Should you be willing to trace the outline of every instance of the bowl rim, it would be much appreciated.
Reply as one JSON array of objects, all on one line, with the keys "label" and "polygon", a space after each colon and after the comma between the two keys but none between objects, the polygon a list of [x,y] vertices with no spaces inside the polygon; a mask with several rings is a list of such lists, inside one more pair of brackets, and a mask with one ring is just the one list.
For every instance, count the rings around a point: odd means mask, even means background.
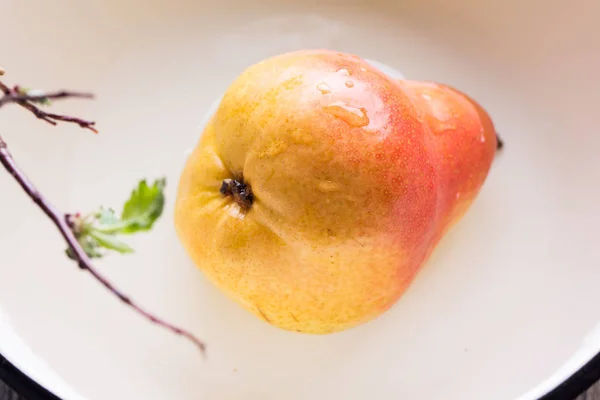
[{"label": "bowl rim", "polygon": [[[597,352],[593,357],[559,384],[546,393],[535,399],[537,400],[556,400],[573,399],[580,395],[600,379],[600,352]],[[19,395],[29,400],[71,400],[59,397],[48,389],[26,374],[20,369],[8,360],[0,353],[0,380],[4,382],[7,386]]]}]

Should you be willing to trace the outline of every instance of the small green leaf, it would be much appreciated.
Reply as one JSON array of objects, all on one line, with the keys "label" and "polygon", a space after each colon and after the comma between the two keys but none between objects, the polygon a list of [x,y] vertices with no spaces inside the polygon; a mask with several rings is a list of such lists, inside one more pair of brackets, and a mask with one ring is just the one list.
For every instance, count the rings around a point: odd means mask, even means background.
[{"label": "small green leaf", "polygon": [[19,86],[15,88],[17,93],[21,95],[28,95],[31,89],[25,87]]},{"label": "small green leaf", "polygon": [[112,208],[104,209],[106,208],[101,207],[100,211],[96,214],[96,217],[99,223],[103,225],[111,225],[115,224],[119,222],[119,220],[115,212]]},{"label": "small green leaf", "polygon": [[97,241],[98,245],[108,249],[117,251],[123,254],[128,253],[134,252],[133,248],[121,241],[113,234],[109,234],[97,231],[93,229],[88,233]]},{"label": "small green leaf", "polygon": [[[22,95],[29,96],[43,96],[46,94],[43,90],[18,87],[17,92]],[[51,105],[51,100],[45,97],[40,97],[40,98],[30,101],[37,103],[48,106]]]},{"label": "small green leaf", "polygon": [[[107,253],[101,250],[112,250],[121,253],[131,253],[135,250],[125,243],[118,239],[117,234],[128,234],[150,230],[163,211],[165,200],[163,191],[166,184],[166,178],[155,180],[150,187],[144,179],[140,181],[123,207],[121,218],[118,217],[113,209],[101,207],[98,211],[82,216],[78,213],[72,216],[72,228],[82,248],[90,258],[101,258]],[[67,249],[66,253],[69,258],[75,259],[72,249]]]},{"label": "small green leaf", "polygon": [[148,186],[146,180],[140,181],[137,187],[132,192],[123,209],[121,219],[118,219],[112,209],[101,209],[96,215],[98,223],[93,227],[96,231],[108,234],[128,234],[150,230],[155,222],[161,215],[164,207],[165,200],[163,191],[167,180],[163,178],[154,182],[152,186]]},{"label": "small green leaf", "polygon": [[123,233],[134,233],[140,231],[145,231],[151,229],[156,220],[160,217],[163,211],[165,200],[163,191],[166,184],[166,179],[162,178],[155,181],[152,186],[148,186],[146,180],[140,181],[137,188],[133,190],[129,199],[125,204],[122,212],[121,219],[126,225],[120,230]]},{"label": "small green leaf", "polygon": [[[97,249],[97,245],[95,245],[86,240],[84,243],[80,242],[82,246],[82,247],[88,256],[88,257],[93,258],[100,258],[104,256],[104,254],[100,253]],[[70,247],[65,250],[66,255],[71,259],[75,261],[76,261],[76,258],[72,249]]]},{"label": "small green leaf", "polygon": [[98,242],[95,239],[88,235],[82,235],[79,239],[80,244],[83,249],[90,258],[100,258],[105,255],[98,250],[99,246]]},{"label": "small green leaf", "polygon": [[66,254],[69,259],[76,261],[73,250],[72,251],[71,247],[68,247],[65,251]]}]

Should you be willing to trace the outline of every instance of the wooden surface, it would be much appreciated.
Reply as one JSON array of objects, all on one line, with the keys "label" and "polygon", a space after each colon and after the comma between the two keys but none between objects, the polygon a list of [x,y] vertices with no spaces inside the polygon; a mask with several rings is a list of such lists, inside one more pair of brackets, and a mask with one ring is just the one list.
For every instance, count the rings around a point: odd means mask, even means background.
[{"label": "wooden surface", "polygon": [[0,380],[0,400],[26,400],[19,396],[7,386],[4,382]]},{"label": "wooden surface", "polygon": [[[0,380],[0,400],[38,400],[36,399],[26,399],[18,395],[14,392]],[[600,383],[598,383],[593,386],[586,392],[575,399],[577,400],[600,400]],[[569,398],[564,400],[570,400]]]},{"label": "wooden surface", "polygon": [[593,386],[586,392],[577,398],[577,400],[600,400],[600,383],[597,383]]}]

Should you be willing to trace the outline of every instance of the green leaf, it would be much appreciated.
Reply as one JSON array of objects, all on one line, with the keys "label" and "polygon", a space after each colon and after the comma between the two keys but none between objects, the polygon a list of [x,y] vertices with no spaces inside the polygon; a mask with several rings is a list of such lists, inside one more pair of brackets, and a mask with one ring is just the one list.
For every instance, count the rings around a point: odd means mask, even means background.
[{"label": "green leaf", "polygon": [[[78,240],[81,246],[87,255],[91,258],[100,258],[105,255],[99,251],[98,252],[99,243],[93,238],[87,235],[83,235],[78,238]],[[68,257],[75,260],[75,257],[71,248],[70,247],[65,250]]]},{"label": "green leaf", "polygon": [[[43,96],[46,94],[43,90],[18,87],[17,92],[22,95],[31,96]],[[45,97],[40,97],[40,98],[33,100],[30,101],[36,103],[47,106],[51,105],[51,100]]]},{"label": "green leaf", "polygon": [[103,225],[113,225],[119,222],[119,220],[115,212],[112,208],[105,209],[104,207],[101,207],[100,211],[96,214],[96,217],[99,223]]},{"label": "green leaf", "polygon": [[[77,215],[72,228],[81,246],[90,258],[101,258],[107,253],[101,250],[112,250],[123,254],[135,252],[133,248],[118,239],[117,234],[129,234],[150,230],[163,211],[165,202],[164,189],[166,185],[166,179],[162,178],[154,181],[150,187],[145,180],[141,180],[133,191],[125,204],[120,219],[113,209],[101,207],[98,211],[83,216]],[[69,258],[74,259],[74,255],[71,249],[67,249],[66,253]]]},{"label": "green leaf", "polygon": [[133,248],[121,241],[113,234],[109,234],[101,232],[91,229],[89,235],[97,241],[98,245],[107,249],[114,250],[119,252],[123,254],[128,253],[134,252]]},{"label": "green leaf", "polygon": [[21,95],[28,95],[31,89],[25,87],[19,86],[15,88],[17,93]]},{"label": "green leaf", "polygon": [[122,212],[121,219],[118,219],[112,209],[101,209],[96,216],[98,224],[94,226],[94,229],[99,232],[110,234],[118,233],[123,234],[128,234],[150,230],[155,222],[161,215],[164,207],[165,199],[163,191],[166,184],[166,179],[162,178],[155,181],[152,186],[148,186],[146,180],[140,181],[125,204]]},{"label": "green leaf", "polygon": [[165,200],[163,191],[166,184],[166,178],[162,178],[155,181],[152,186],[148,186],[146,180],[141,180],[136,189],[132,191],[131,196],[125,204],[122,212],[121,219],[126,225],[120,230],[123,233],[134,233],[140,231],[150,230],[155,222],[161,215],[163,211]]},{"label": "green leaf", "polygon": [[70,246],[65,251],[66,254],[69,259],[76,261],[76,259],[73,251]]}]

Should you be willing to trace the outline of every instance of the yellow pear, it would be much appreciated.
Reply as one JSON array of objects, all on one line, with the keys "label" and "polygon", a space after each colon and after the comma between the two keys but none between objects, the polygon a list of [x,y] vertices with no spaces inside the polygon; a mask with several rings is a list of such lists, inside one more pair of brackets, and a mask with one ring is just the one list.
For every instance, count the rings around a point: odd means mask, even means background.
[{"label": "yellow pear", "polygon": [[464,214],[484,183],[497,147],[496,135],[490,118],[478,104],[453,88],[433,83],[394,80],[356,56],[327,50],[304,50],[272,57],[246,69],[229,87],[188,160],[180,177],[174,217],[178,236],[192,259],[214,285],[255,315],[273,325],[286,330],[322,334],[351,328],[383,314],[402,296],[447,229]]}]

